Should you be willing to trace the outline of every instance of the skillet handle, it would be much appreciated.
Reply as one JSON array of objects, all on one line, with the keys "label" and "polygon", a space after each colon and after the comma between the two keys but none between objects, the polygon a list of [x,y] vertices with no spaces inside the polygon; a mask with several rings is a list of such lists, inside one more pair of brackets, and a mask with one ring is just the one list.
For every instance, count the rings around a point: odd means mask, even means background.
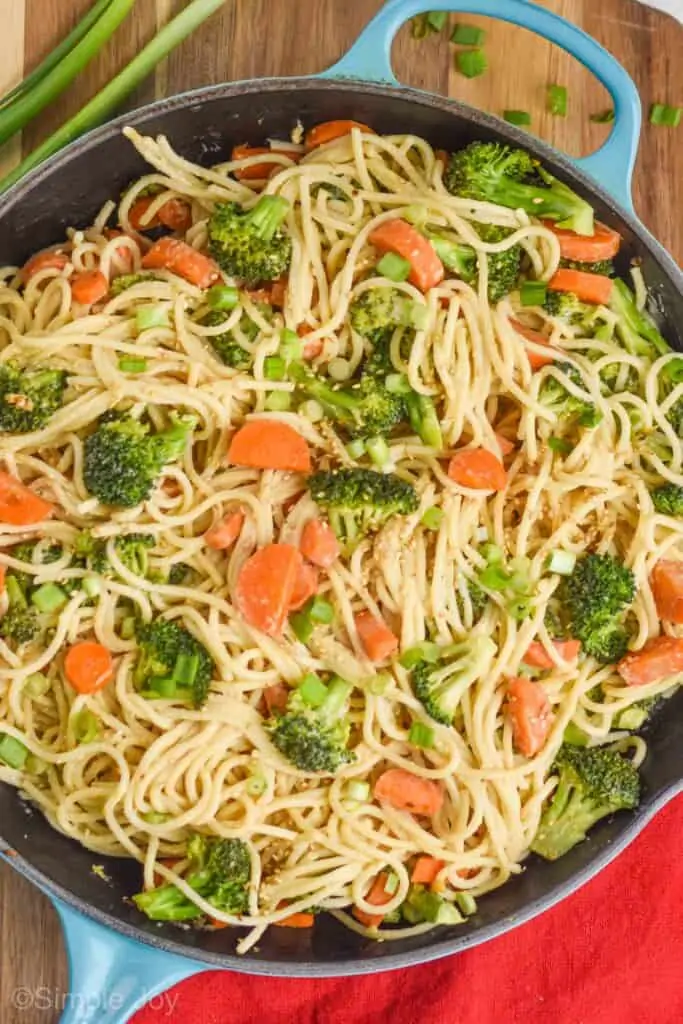
[{"label": "skillet handle", "polygon": [[165,990],[204,969],[202,965],[186,958],[164,952],[127,938],[102,926],[51,897],[62,923],[68,955],[70,980],[60,1024],[126,1024],[134,1012],[148,1002],[158,1009],[160,1019],[173,1013],[174,997]]},{"label": "skillet handle", "polygon": [[586,66],[608,90],[614,102],[615,118],[609,138],[594,154],[574,161],[582,171],[595,179],[625,208],[632,211],[631,182],[637,151],[641,120],[641,106],[637,88],[627,72],[608,51],[576,25],[528,0],[389,0],[368,24],[346,55],[318,77],[340,79],[349,78],[398,85],[391,64],[391,47],[395,34],[406,20],[427,10],[440,10],[486,15],[522,26],[560,46]]}]

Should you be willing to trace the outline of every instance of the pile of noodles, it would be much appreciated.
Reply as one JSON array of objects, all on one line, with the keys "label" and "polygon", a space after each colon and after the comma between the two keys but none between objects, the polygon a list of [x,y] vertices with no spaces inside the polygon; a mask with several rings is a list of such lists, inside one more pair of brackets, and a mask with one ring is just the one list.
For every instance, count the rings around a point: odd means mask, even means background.
[{"label": "pile of noodles", "polygon": [[[213,919],[237,923],[199,898],[182,880],[186,841],[194,831],[246,841],[254,862],[244,952],[271,923],[312,906],[333,911],[359,932],[364,928],[340,909],[353,904],[372,912],[363,898],[379,869],[392,870],[399,884],[384,912],[400,906],[409,887],[408,861],[419,852],[441,859],[443,898],[488,892],[518,872],[538,826],[542,805],[556,783],[548,771],[570,720],[597,742],[616,742],[640,763],[646,744],[616,729],[616,719],[633,701],[665,691],[666,681],[628,690],[611,665],[558,663],[543,681],[555,716],[549,741],[535,758],[516,754],[505,708],[505,685],[534,637],[549,641],[543,619],[558,578],[543,573],[548,554],[557,549],[617,553],[635,573],[638,592],[631,614],[637,648],[660,628],[647,576],[658,558],[683,557],[682,524],[654,513],[647,482],[683,482],[681,443],[657,403],[657,378],[671,353],[652,363],[553,320],[553,339],[582,374],[585,393],[554,364],[532,374],[523,341],[508,321],[517,311],[507,298],[494,308],[487,302],[485,259],[477,290],[450,278],[424,295],[406,281],[395,286],[427,312],[405,362],[398,337],[392,345],[392,359],[414,389],[436,400],[447,450],[467,442],[497,450],[496,431],[516,441],[505,492],[492,496],[452,484],[441,460],[413,435],[388,441],[394,471],[415,485],[421,500],[417,514],[396,519],[333,566],[320,587],[337,612],[308,649],[288,630],[280,641],[256,632],[241,619],[231,598],[239,568],[256,548],[274,541],[297,543],[304,523],[317,513],[300,475],[226,465],[228,438],[245,417],[272,416],[291,424],[307,439],[317,468],[353,464],[340,437],[327,422],[263,409],[267,394],[293,385],[264,379],[264,360],[278,349],[281,330],[306,324],[323,345],[316,367],[342,357],[352,373],[363,357],[363,339],[350,330],[347,313],[353,299],[385,280],[369,275],[377,257],[366,239],[374,226],[416,204],[484,255],[520,242],[538,277],[549,279],[560,260],[557,238],[519,211],[453,197],[442,183],[443,164],[426,141],[413,135],[377,136],[355,132],[294,162],[285,152],[268,158],[283,167],[266,182],[240,182],[230,175],[235,163],[206,169],[182,160],[165,140],[126,132],[152,170],[101,211],[91,228],[68,232],[66,270],[43,269],[23,288],[16,267],[0,268],[0,360],[34,361],[69,371],[68,400],[43,430],[1,437],[2,465],[56,505],[59,513],[36,529],[0,526],[0,564],[33,572],[37,583],[84,575],[69,566],[69,547],[84,528],[105,539],[142,531],[157,538],[150,560],[158,581],[179,561],[195,570],[192,586],[173,586],[132,575],[107,545],[118,578],[103,578],[97,604],[76,590],[45,643],[16,653],[0,640],[0,726],[38,758],[43,770],[33,774],[0,766],[0,779],[20,788],[55,827],[95,853],[138,859],[147,887],[160,877],[174,882]],[[206,307],[203,291],[164,271],[89,310],[72,302],[68,273],[98,267],[109,278],[138,267],[146,243],[128,222],[131,205],[147,186],[162,187],[149,213],[175,195],[191,202],[193,224],[185,240],[203,248],[212,205],[225,200],[253,204],[258,189],[288,198],[293,255],[284,310],[269,321],[245,291],[226,326],[201,326]],[[354,628],[354,614],[364,608],[384,617],[400,634],[401,647],[475,634],[490,635],[498,646],[493,668],[461,692],[457,729],[435,724],[435,748],[419,751],[406,740],[411,720],[431,721],[411,691],[407,671],[393,664],[380,694]],[[167,467],[150,499],[135,509],[106,509],[85,491],[82,474],[84,438],[100,414],[123,402],[162,425],[169,410],[191,411],[199,423],[184,459]],[[292,685],[307,671],[336,672],[357,684],[352,701],[354,761],[332,777],[300,773],[269,742],[261,712],[263,689],[283,680]],[[131,684],[137,644],[119,635],[121,616],[131,605],[144,621],[160,614],[183,622],[205,645],[218,666],[208,701],[199,711],[174,700],[144,698]],[[483,537],[529,562],[537,590],[531,617],[517,622],[495,596],[474,626],[466,583],[484,563],[478,551]],[[428,821],[377,803],[344,800],[348,779],[369,780],[391,765],[443,783],[444,809]],[[546,376],[553,375],[604,413],[600,425],[573,438],[571,453],[560,458],[545,443],[560,427],[538,396]],[[94,696],[77,695],[64,681],[61,655],[69,643],[93,636],[115,654],[116,680]],[[237,324],[245,309],[259,326],[251,372],[237,372],[218,361],[206,339]],[[247,515],[240,539],[228,554],[205,548],[204,531],[237,506]],[[58,563],[29,566],[12,558],[11,544],[36,538],[65,548]],[[168,310],[170,326],[137,331],[135,309],[149,302]],[[99,737],[78,744],[73,725],[84,707],[98,716]],[[603,395],[598,374],[607,363],[618,363],[625,390]],[[516,229],[504,242],[486,246],[476,233],[479,222]],[[23,689],[28,676],[40,670],[50,677],[49,691],[34,698]],[[117,362],[124,355],[145,357],[146,372],[123,373]],[[421,525],[421,513],[436,504],[445,512],[437,531]],[[255,764],[268,782],[262,795],[249,796],[248,777]],[[648,439],[663,436],[674,454],[664,464]],[[108,237],[106,227],[116,211],[125,236]],[[384,932],[389,938],[428,929],[427,924]],[[157,825],[142,819],[151,812],[169,816]]]}]

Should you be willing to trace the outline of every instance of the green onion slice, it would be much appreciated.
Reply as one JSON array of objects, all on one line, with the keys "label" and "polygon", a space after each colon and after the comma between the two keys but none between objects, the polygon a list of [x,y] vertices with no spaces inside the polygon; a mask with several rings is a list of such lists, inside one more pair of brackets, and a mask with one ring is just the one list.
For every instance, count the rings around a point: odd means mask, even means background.
[{"label": "green onion slice", "polygon": [[485,53],[480,49],[471,49],[457,52],[455,56],[456,69],[464,76],[468,78],[473,78],[481,76],[487,69],[488,65]]},{"label": "green onion slice", "polygon": [[456,23],[450,37],[450,41],[457,45],[480,47],[483,43],[485,38],[485,31],[477,26],[460,23]]},{"label": "green onion slice", "polygon": [[543,304],[546,298],[547,292],[547,286],[546,282],[533,280],[529,280],[523,282],[520,288],[520,299],[522,306],[539,306]]},{"label": "green onion slice", "polygon": [[411,271],[411,265],[407,260],[395,253],[391,252],[386,252],[376,265],[376,269],[379,274],[394,282],[401,282],[407,279]]},{"label": "green onion slice", "polygon": [[531,123],[531,114],[525,110],[507,109],[503,111],[503,116],[504,120],[511,124],[518,126],[529,126]]}]

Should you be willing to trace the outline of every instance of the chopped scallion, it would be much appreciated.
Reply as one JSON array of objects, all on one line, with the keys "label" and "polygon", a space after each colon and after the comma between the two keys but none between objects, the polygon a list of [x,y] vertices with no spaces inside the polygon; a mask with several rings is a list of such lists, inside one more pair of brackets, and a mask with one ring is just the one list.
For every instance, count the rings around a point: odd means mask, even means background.
[{"label": "chopped scallion", "polygon": [[617,728],[633,731],[639,729],[644,724],[648,717],[648,712],[643,708],[633,706],[622,711],[617,720]]},{"label": "chopped scallion", "polygon": [[444,514],[442,509],[437,506],[431,506],[430,508],[426,509],[421,518],[421,522],[428,530],[438,530],[443,519]]},{"label": "chopped scallion", "polygon": [[455,902],[462,913],[469,916],[475,914],[477,911],[477,906],[475,898],[468,892],[464,891],[460,891],[456,893]]},{"label": "chopped scallion", "polygon": [[409,325],[413,327],[417,330],[422,330],[426,329],[429,319],[429,311],[426,305],[422,303],[413,301],[407,307]]},{"label": "chopped scallion", "polygon": [[297,690],[299,696],[303,703],[311,707],[318,707],[322,705],[328,695],[328,688],[319,676],[313,672],[308,672],[301,680],[298,685]]},{"label": "chopped scallion", "polygon": [[296,332],[289,329],[283,329],[281,333],[281,341],[279,351],[282,357],[287,361],[300,360],[303,355],[303,341]]},{"label": "chopped scallion", "polygon": [[547,566],[547,570],[552,573],[556,573],[560,575],[571,575],[576,564],[576,555],[572,552],[558,549],[552,552],[548,560]]},{"label": "chopped scallion", "polygon": [[309,399],[301,404],[298,408],[298,413],[306,418],[312,423],[318,422],[325,418],[325,412],[323,407],[320,403],[313,399]]},{"label": "chopped scallion", "polygon": [[118,367],[121,372],[128,373],[141,373],[146,372],[148,365],[147,360],[142,357],[124,356],[118,359]]},{"label": "chopped scallion", "polygon": [[28,748],[20,741],[14,737],[6,733],[0,733],[0,760],[12,769],[20,770],[24,768],[29,754]]},{"label": "chopped scallion", "polygon": [[136,326],[139,331],[163,327],[170,327],[170,322],[168,316],[168,312],[165,306],[156,304],[147,304],[138,307],[136,310]]},{"label": "chopped scallion", "polygon": [[448,16],[448,12],[444,11],[429,11],[426,15],[426,21],[430,28],[435,32],[440,32],[445,26]]},{"label": "chopped scallion", "polygon": [[367,691],[376,696],[382,696],[392,684],[393,679],[389,672],[379,672],[368,680],[365,685]]},{"label": "chopped scallion", "polygon": [[531,116],[529,112],[523,110],[509,109],[503,110],[503,116],[504,120],[511,124],[518,126],[527,126],[531,124]]},{"label": "chopped scallion", "polygon": [[678,127],[681,121],[683,114],[683,108],[660,103],[655,103],[651,105],[649,118],[650,124],[657,126]]},{"label": "chopped scallion", "polygon": [[128,616],[122,620],[120,631],[120,635],[122,639],[131,639],[135,636],[136,630],[136,620],[134,616]]},{"label": "chopped scallion", "polygon": [[528,280],[522,283],[520,289],[520,299],[522,306],[539,306],[543,304],[546,298],[547,292],[547,285],[544,281]]},{"label": "chopped scallion", "polygon": [[331,603],[324,598],[317,596],[313,596],[309,601],[305,607],[308,615],[313,622],[321,624],[330,624],[334,618],[334,609]]},{"label": "chopped scallion", "polygon": [[266,779],[263,775],[253,772],[246,780],[246,788],[248,795],[255,797],[259,797],[266,791],[268,783]]},{"label": "chopped scallion", "polygon": [[348,380],[352,373],[351,364],[345,359],[338,357],[334,357],[329,363],[327,368],[328,374],[335,381],[340,382]]},{"label": "chopped scallion", "polygon": [[376,269],[379,274],[394,282],[401,282],[407,279],[411,271],[411,266],[409,261],[395,253],[391,252],[386,252],[376,265]]},{"label": "chopped scallion", "polygon": [[291,408],[292,400],[292,396],[290,392],[286,391],[272,391],[267,396],[264,403],[265,408],[270,411],[286,411]]},{"label": "chopped scallion", "polygon": [[65,605],[68,600],[68,596],[60,587],[53,583],[45,583],[34,591],[31,597],[31,601],[38,610],[43,613],[49,613],[57,611]]},{"label": "chopped scallion", "polygon": [[206,300],[210,308],[214,310],[225,311],[230,311],[236,307],[239,302],[239,292],[237,288],[233,286],[223,285],[214,285],[206,292]]},{"label": "chopped scallion", "polygon": [[385,387],[390,393],[399,394],[408,394],[413,390],[408,380],[403,374],[397,373],[387,375],[385,382]]},{"label": "chopped scallion", "polygon": [[81,586],[88,598],[93,599],[100,595],[102,588],[102,584],[100,578],[96,576],[87,576],[83,578]]},{"label": "chopped scallion", "polygon": [[306,613],[301,610],[290,615],[289,620],[292,629],[296,637],[301,643],[306,644],[313,634],[314,628],[314,624]]},{"label": "chopped scallion", "polygon": [[365,453],[365,442],[361,439],[357,439],[347,443],[346,449],[350,457],[355,460],[360,459]]},{"label": "chopped scallion", "polygon": [[485,38],[485,31],[477,26],[460,23],[456,23],[450,37],[450,41],[457,45],[480,47],[483,43]]},{"label": "chopped scallion", "polygon": [[488,66],[486,56],[483,50],[479,49],[470,49],[472,50],[458,51],[455,56],[456,69],[464,76],[468,78],[473,78],[481,76],[487,69]]},{"label": "chopped scallion", "polygon": [[554,84],[548,85],[548,92],[547,96],[549,112],[554,115],[563,117],[567,115],[568,107],[568,92],[566,87]]},{"label": "chopped scallion", "polygon": [[571,720],[565,730],[563,736],[563,742],[573,746],[586,747],[588,742],[588,735],[578,726]]},{"label": "chopped scallion", "polygon": [[411,724],[408,736],[408,740],[413,746],[424,749],[429,749],[434,746],[435,738],[434,728],[422,722],[416,721]]},{"label": "chopped scallion", "polygon": [[287,365],[285,359],[280,356],[269,356],[264,359],[263,370],[264,377],[268,380],[282,380],[286,378],[287,372]]},{"label": "chopped scallion", "polygon": [[157,825],[165,824],[172,816],[168,813],[153,811],[147,812],[140,815],[141,819],[148,823],[146,824]]},{"label": "chopped scallion", "polygon": [[73,717],[73,731],[76,742],[80,744],[88,743],[92,742],[98,738],[100,734],[100,722],[96,715],[88,708],[83,708]]},{"label": "chopped scallion", "polygon": [[371,790],[368,782],[360,780],[352,779],[347,782],[344,786],[344,798],[360,802],[364,802],[369,799]]},{"label": "chopped scallion", "polygon": [[199,656],[195,654],[180,653],[177,658],[173,669],[173,673],[172,677],[177,686],[191,686],[194,682],[199,670]]},{"label": "chopped scallion", "polygon": [[391,461],[391,453],[386,441],[383,437],[378,436],[373,438],[368,438],[365,443],[366,450],[372,462],[380,468],[387,466]]}]

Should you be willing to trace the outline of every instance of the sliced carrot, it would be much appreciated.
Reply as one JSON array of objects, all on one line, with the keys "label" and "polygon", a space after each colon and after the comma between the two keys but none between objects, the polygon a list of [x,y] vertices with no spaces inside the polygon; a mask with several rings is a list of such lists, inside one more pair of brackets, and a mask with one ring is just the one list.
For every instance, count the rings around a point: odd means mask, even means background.
[{"label": "sliced carrot", "polygon": [[641,686],[683,673],[683,638],[663,635],[650,640],[642,649],[627,654],[617,665],[617,670],[624,680],[630,686]]},{"label": "sliced carrot", "polygon": [[305,558],[317,566],[327,569],[339,558],[340,548],[336,535],[326,521],[318,519],[308,520],[304,527],[301,538],[300,549]]},{"label": "sliced carrot", "polygon": [[77,273],[72,277],[71,282],[72,297],[77,302],[84,305],[91,305],[104,297],[109,289],[108,279],[99,269]]},{"label": "sliced carrot", "polygon": [[184,232],[188,230],[192,223],[190,204],[178,197],[173,197],[163,203],[149,220],[145,220],[146,213],[157,198],[153,195],[142,197],[134,202],[130,209],[128,218],[132,227],[139,231],[145,231],[163,225],[175,231]]},{"label": "sliced carrot", "polygon": [[212,917],[208,917],[208,923],[216,930],[221,930],[230,927],[228,922],[221,921]]},{"label": "sliced carrot", "polygon": [[683,624],[683,561],[662,559],[655,566],[651,575],[650,581],[658,614],[661,619],[678,624]]},{"label": "sliced carrot", "polygon": [[396,636],[382,620],[376,618],[370,611],[364,611],[355,615],[355,624],[363,647],[369,659],[374,662],[380,662],[391,656],[398,648],[399,641]]},{"label": "sliced carrot", "polygon": [[444,279],[444,267],[431,242],[406,221],[397,218],[383,222],[370,233],[368,240],[382,253],[391,252],[396,253],[408,262],[411,268],[408,280],[423,292],[439,284]]},{"label": "sliced carrot", "polygon": [[0,565],[0,596],[4,593],[5,588],[6,568],[4,565]]},{"label": "sliced carrot", "polygon": [[435,158],[446,166],[449,160],[449,153],[444,149],[435,149]]},{"label": "sliced carrot", "polygon": [[[318,338],[304,342],[303,351],[302,355],[305,360],[310,361],[320,355],[323,349],[324,343],[322,339]],[[304,323],[297,326],[297,333],[299,337],[304,338],[316,329]]]},{"label": "sliced carrot", "polygon": [[374,130],[365,124],[354,120],[334,120],[321,123],[308,130],[305,136],[305,147],[307,152],[320,146],[350,134],[353,128],[358,128],[362,133],[375,134]]},{"label": "sliced carrot", "polygon": [[275,543],[267,545],[254,553],[243,565],[238,576],[234,597],[237,608],[248,624],[271,636],[281,635],[291,604],[291,600],[303,560],[299,550],[292,545]]},{"label": "sliced carrot", "polygon": [[71,686],[80,694],[89,694],[97,692],[107,685],[113,677],[113,662],[111,652],[100,643],[93,641],[83,641],[72,645],[66,655],[64,665],[66,677]]},{"label": "sliced carrot", "polygon": [[447,473],[450,479],[459,485],[473,489],[503,491],[507,485],[507,473],[501,461],[492,452],[482,448],[470,448],[456,452],[449,462]]},{"label": "sliced carrot", "polygon": [[446,862],[432,856],[422,855],[416,861],[411,874],[411,882],[415,884],[421,884],[432,885],[440,871],[444,868]]},{"label": "sliced carrot", "polygon": [[[162,858],[157,861],[157,863],[170,870],[174,870],[181,861],[179,858]],[[162,876],[160,872],[154,871],[153,874],[153,879],[155,886],[160,886],[166,884],[167,880]]]},{"label": "sliced carrot", "polygon": [[50,516],[53,511],[53,506],[41,498],[19,480],[8,473],[0,470],[0,522],[12,525],[21,526],[33,525],[42,521]]},{"label": "sliced carrot", "polygon": [[613,280],[605,275],[591,273],[564,268],[559,268],[548,283],[548,288],[555,291],[574,293],[581,301],[592,304],[605,304],[609,302],[614,286]]},{"label": "sliced carrot", "polygon": [[277,683],[265,688],[263,692],[263,697],[268,714],[271,715],[276,711],[284,711],[287,705],[290,691],[286,685],[281,683]]},{"label": "sliced carrot", "polygon": [[[523,662],[528,666],[543,669],[551,669],[555,667],[555,663],[541,642],[533,641],[529,646],[523,658]],[[573,661],[577,659],[581,649],[580,641],[573,639],[567,640],[554,640],[553,644],[559,656],[567,661]]]},{"label": "sliced carrot", "polygon": [[287,917],[273,923],[277,926],[299,929],[305,929],[313,927],[315,920],[315,915],[307,912],[300,912],[292,914]]},{"label": "sliced carrot", "polygon": [[[231,160],[235,161],[261,155],[266,156],[277,153],[289,156],[295,163],[300,160],[302,154],[296,151],[275,146],[269,147],[253,147],[246,144],[234,146],[231,155]],[[232,173],[239,180],[263,179],[283,169],[284,165],[278,162],[269,161],[265,160],[245,167],[234,169]]]},{"label": "sliced carrot", "polygon": [[296,580],[289,607],[290,611],[295,611],[299,609],[317,592],[319,584],[319,578],[317,568],[302,561]]},{"label": "sliced carrot", "polygon": [[37,273],[46,269],[50,269],[63,270],[69,261],[70,257],[66,254],[55,249],[46,249],[32,256],[23,267],[20,273],[24,285]]},{"label": "sliced carrot", "polygon": [[247,290],[247,293],[253,302],[264,303],[272,306],[278,309],[284,308],[288,281],[287,277],[281,277],[272,282],[257,289]]},{"label": "sliced carrot", "polygon": [[155,242],[142,259],[142,266],[147,269],[166,269],[201,288],[207,288],[220,277],[220,272],[216,263],[210,258],[179,239],[165,237]]},{"label": "sliced carrot", "polygon": [[304,438],[288,424],[272,419],[250,420],[233,435],[227,457],[229,462],[236,465],[266,469],[285,470],[307,473],[311,471],[311,458],[308,445]]},{"label": "sliced carrot", "polygon": [[387,803],[396,809],[405,810],[418,815],[433,816],[439,812],[443,804],[444,796],[442,788],[438,782],[415,775],[403,768],[393,768],[385,771],[378,777],[373,788],[373,794],[376,799]]},{"label": "sliced carrot", "polygon": [[559,240],[561,256],[565,259],[588,263],[611,259],[619,252],[621,237],[617,232],[600,222],[595,222],[593,236],[580,235],[570,230],[556,227],[554,222],[543,220],[543,225],[554,233]]},{"label": "sliced carrot", "polygon": [[[117,256],[124,265],[127,270],[132,270],[134,263],[134,256],[132,250],[127,246],[118,246],[115,250]],[[117,237],[130,238],[131,236],[119,229],[105,228],[103,231],[104,236],[109,240]]]},{"label": "sliced carrot", "polygon": [[542,685],[525,677],[513,677],[507,683],[507,712],[512,723],[514,744],[525,757],[532,757],[542,749],[549,733],[554,719],[549,700]]},{"label": "sliced carrot", "polygon": [[505,457],[513,452],[516,446],[515,443],[503,435],[496,432],[495,435],[502,457]]},{"label": "sliced carrot", "polygon": [[[388,873],[384,872],[380,872],[376,877],[369,891],[365,897],[366,902],[374,906],[382,906],[391,900],[392,895],[386,891],[386,885],[388,881]],[[373,915],[355,906],[352,912],[354,917],[367,928],[376,928],[384,919],[384,914]]]},{"label": "sliced carrot", "polygon": [[[540,345],[551,348],[548,338],[540,332],[534,330],[526,326],[515,319],[510,318],[509,322],[516,332],[527,340],[536,345]],[[544,366],[553,363],[555,357],[548,355],[548,356],[527,350],[527,357],[532,370],[536,371]]]},{"label": "sliced carrot", "polygon": [[208,530],[204,535],[204,540],[207,546],[215,550],[224,550],[230,548],[237,539],[242,529],[245,517],[242,511],[237,510],[228,514],[223,520]]}]

